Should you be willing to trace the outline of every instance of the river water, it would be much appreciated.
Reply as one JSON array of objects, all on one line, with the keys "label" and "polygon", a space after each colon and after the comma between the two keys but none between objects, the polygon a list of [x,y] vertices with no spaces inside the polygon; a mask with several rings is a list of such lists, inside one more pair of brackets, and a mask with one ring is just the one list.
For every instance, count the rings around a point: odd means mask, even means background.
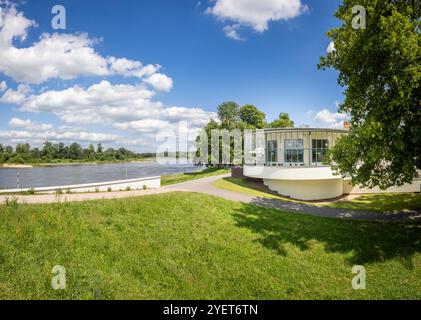
[{"label": "river water", "polygon": [[146,162],[142,163],[136,163],[100,164],[66,165],[30,168],[24,169],[0,168],[0,189],[13,189],[17,187],[17,175],[19,172],[20,188],[33,188],[40,187],[61,186],[120,180],[126,179],[126,165],[127,167],[127,178],[129,179],[176,174],[180,173],[200,171],[203,168],[197,168],[191,165],[163,165],[153,162]]}]

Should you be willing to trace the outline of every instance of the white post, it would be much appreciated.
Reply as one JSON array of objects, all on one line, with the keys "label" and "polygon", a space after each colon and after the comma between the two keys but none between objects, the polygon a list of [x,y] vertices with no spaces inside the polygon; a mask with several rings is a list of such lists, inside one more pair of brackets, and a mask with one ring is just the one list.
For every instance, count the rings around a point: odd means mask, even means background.
[{"label": "white post", "polygon": [[17,189],[20,189],[20,174],[21,173],[17,172],[17,178],[16,182],[17,186]]}]

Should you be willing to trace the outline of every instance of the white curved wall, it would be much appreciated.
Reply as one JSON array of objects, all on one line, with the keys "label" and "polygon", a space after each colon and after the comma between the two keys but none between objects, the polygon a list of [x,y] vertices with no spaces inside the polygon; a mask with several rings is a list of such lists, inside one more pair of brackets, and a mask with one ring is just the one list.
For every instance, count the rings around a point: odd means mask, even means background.
[{"label": "white curved wall", "polygon": [[411,184],[406,184],[402,186],[398,187],[392,187],[385,190],[381,190],[381,189],[377,187],[372,189],[360,187],[361,186],[352,186],[350,179],[344,179],[343,184],[344,194],[364,194],[395,193],[414,193],[421,192],[421,180],[416,180]]},{"label": "white curved wall", "polygon": [[343,180],[341,176],[334,175],[330,167],[292,167],[250,166],[244,166],[244,175],[249,177],[265,179],[286,180],[326,180],[339,179]]},{"label": "white curved wall", "polygon": [[341,177],[340,179],[324,180],[280,180],[264,179],[264,184],[271,190],[277,192],[282,195],[292,197],[290,198],[301,200],[324,200],[339,197],[343,195],[343,181]]},{"label": "white curved wall", "polygon": [[161,176],[155,177],[139,178],[137,179],[123,180],[107,182],[76,185],[59,186],[43,187],[31,189],[26,188],[24,189],[18,189],[0,190],[0,194],[3,193],[16,193],[32,191],[36,193],[54,193],[58,191],[69,192],[78,192],[82,193],[89,192],[106,192],[110,190],[113,191],[123,191],[129,188],[132,190],[140,190],[145,188],[152,189],[156,189],[161,187]]}]

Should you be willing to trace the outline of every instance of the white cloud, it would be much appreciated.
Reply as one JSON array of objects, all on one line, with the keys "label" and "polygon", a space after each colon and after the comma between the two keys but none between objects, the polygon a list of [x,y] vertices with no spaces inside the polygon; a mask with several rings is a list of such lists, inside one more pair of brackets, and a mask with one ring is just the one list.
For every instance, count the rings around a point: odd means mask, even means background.
[{"label": "white cloud", "polygon": [[20,111],[38,113],[43,112],[52,113],[65,122],[79,125],[86,124],[111,124],[115,128],[123,130],[130,130],[141,133],[156,132],[163,128],[170,128],[176,126],[178,122],[187,121],[192,129],[202,128],[211,118],[217,116],[212,112],[208,112],[198,108],[166,107],[162,103],[152,100],[155,93],[142,85],[114,85],[107,81],[102,81],[85,89],[78,86],[59,91],[52,90],[37,94],[29,94],[16,100],[16,104],[20,106]]},{"label": "white cloud", "polygon": [[20,104],[24,102],[26,98],[26,94],[30,92],[30,87],[26,85],[19,85],[17,89],[18,90],[8,89],[0,99],[1,104],[2,103],[15,104]]},{"label": "white cloud", "polygon": [[[38,41],[29,45],[21,44],[15,46],[15,41],[24,41],[30,28],[37,26],[35,22],[28,19],[10,3],[0,14],[0,53],[0,71],[19,83],[16,89],[8,88],[6,82],[1,82],[2,94],[0,102],[16,105],[19,111],[33,113],[46,113],[56,115],[62,123],[58,123],[56,128],[48,124],[37,123],[29,119],[12,118],[9,123],[11,130],[0,131],[0,138],[16,141],[38,142],[47,140],[73,142],[110,142],[116,145],[133,145],[142,144],[142,148],[148,146],[151,151],[156,144],[155,138],[159,130],[178,130],[182,122],[182,132],[196,133],[216,114],[199,108],[187,108],[172,106],[166,106],[161,102],[153,100],[157,91],[168,92],[173,88],[173,79],[159,72],[161,66],[157,64],[144,65],[139,61],[100,55],[94,48],[96,42],[86,34],[43,34]],[[78,85],[63,89],[51,89],[55,83],[43,85],[41,89],[37,86],[29,87],[28,84],[40,84],[52,79],[70,80],[85,76],[94,76],[107,77],[114,75],[139,78],[138,84],[112,84],[108,79],[86,87]],[[116,130],[125,131],[123,136],[107,133],[93,133],[86,129],[96,125],[107,126]],[[4,1],[0,0],[0,5],[5,5]]]},{"label": "white cloud", "polygon": [[163,74],[155,73],[143,81],[149,84],[155,89],[159,91],[163,91],[167,92],[171,91],[173,84],[173,80],[169,77]]},{"label": "white cloud", "polygon": [[330,43],[327,48],[327,50],[326,50],[328,54],[332,53],[336,51],[335,47],[334,42],[330,42]]},{"label": "white cloud", "polygon": [[[12,42],[16,39],[23,41],[27,38],[27,30],[31,27],[37,26],[35,22],[24,17],[22,12],[17,12],[15,7],[6,2],[6,8],[2,9],[0,6],[0,47],[2,48],[11,46]],[[4,2],[0,2],[0,5],[5,3]]]},{"label": "white cloud", "polygon": [[31,131],[43,131],[52,130],[53,126],[50,124],[42,124],[34,122],[29,119],[24,120],[17,118],[12,118],[9,122],[9,126],[14,129],[23,129]]},{"label": "white cloud", "polygon": [[117,135],[100,133],[84,132],[70,132],[55,130],[45,131],[41,132],[25,131],[12,130],[8,131],[0,130],[0,138],[9,140],[15,142],[35,142],[50,141],[55,142],[59,141],[68,142],[86,142],[99,143],[116,142],[122,139],[121,137]]},{"label": "white cloud", "polygon": [[25,40],[29,29],[36,26],[35,22],[28,19],[12,5],[7,5],[0,13],[0,21],[4,21],[0,26],[0,71],[18,82],[33,84],[40,84],[51,79],[71,80],[81,76],[105,76],[120,75],[140,78],[150,76],[159,70],[159,65],[144,65],[139,61],[130,60],[125,58],[105,57],[96,52],[93,46],[97,41],[90,39],[87,34],[43,34],[38,41],[28,47],[15,47],[13,42]]},{"label": "white cloud", "polygon": [[4,92],[8,87],[6,82],[5,81],[1,81],[0,84],[0,92]]},{"label": "white cloud", "polygon": [[116,128],[124,130],[128,130],[128,129],[143,133],[152,133],[157,131],[158,130],[166,129],[170,127],[171,125],[169,121],[165,121],[157,119],[142,119],[144,120],[133,121],[121,123],[117,123],[113,125]]},{"label": "white cloud", "polygon": [[[303,5],[300,0],[220,0],[216,0],[213,6],[207,9],[207,13],[211,14],[223,21],[230,21],[238,25],[251,27],[256,31],[261,33],[267,30],[270,21],[275,21],[288,20],[297,17],[307,10],[307,6]],[[238,37],[236,30],[231,30],[231,32],[226,34],[232,38]]]},{"label": "white cloud", "polygon": [[326,127],[333,128],[343,128],[343,121],[347,119],[347,115],[335,112],[331,112],[326,109],[322,109],[324,110],[319,111],[314,118],[315,121]]},{"label": "white cloud", "polygon": [[224,31],[227,37],[232,39],[235,40],[243,40],[239,34],[238,35],[238,30],[240,27],[240,25],[239,24],[236,24],[232,25],[228,25],[224,27]]}]

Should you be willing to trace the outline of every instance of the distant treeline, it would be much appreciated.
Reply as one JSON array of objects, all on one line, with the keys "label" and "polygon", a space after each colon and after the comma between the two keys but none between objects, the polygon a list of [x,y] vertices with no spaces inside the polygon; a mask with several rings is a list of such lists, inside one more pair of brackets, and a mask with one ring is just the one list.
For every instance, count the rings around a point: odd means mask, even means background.
[{"label": "distant treeline", "polygon": [[146,158],[156,156],[152,153],[136,153],[124,148],[115,149],[109,148],[105,150],[101,144],[96,145],[90,144],[87,148],[83,148],[79,143],[73,143],[69,145],[62,143],[54,144],[50,142],[45,142],[42,148],[33,148],[28,144],[19,144],[14,148],[11,146],[4,146],[0,143],[0,164],[8,163],[19,164],[31,163],[29,164],[43,163],[78,162],[114,162],[130,160],[140,160]]}]

